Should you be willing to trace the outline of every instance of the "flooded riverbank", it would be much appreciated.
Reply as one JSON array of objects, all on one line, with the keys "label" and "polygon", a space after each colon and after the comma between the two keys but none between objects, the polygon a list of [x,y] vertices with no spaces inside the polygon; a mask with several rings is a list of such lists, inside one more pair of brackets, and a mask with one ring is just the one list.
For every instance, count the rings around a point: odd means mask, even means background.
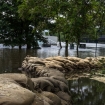
[{"label": "flooded riverbank", "polygon": [[[27,55],[30,55],[35,57],[44,58],[58,56],[63,56],[64,58],[65,54],[65,50],[64,46],[62,49],[59,49],[59,47],[51,45],[53,46],[49,47],[43,47],[40,49],[33,49],[27,50],[25,46],[24,45],[20,51],[17,46],[16,48],[15,46],[12,50],[12,48],[7,46],[2,46],[4,45],[0,44],[0,70],[1,74],[3,72],[17,72],[17,68],[20,67],[21,67],[22,62]],[[79,48],[79,57],[82,58],[91,57],[95,57],[95,53],[97,56],[105,56],[105,47],[104,47],[105,45],[103,44],[98,44],[97,53],[96,53],[95,44],[91,44],[93,43],[89,44],[86,44],[87,47],[85,49]],[[74,49],[72,49],[68,48],[68,56],[76,56],[76,47],[75,45]]]}]

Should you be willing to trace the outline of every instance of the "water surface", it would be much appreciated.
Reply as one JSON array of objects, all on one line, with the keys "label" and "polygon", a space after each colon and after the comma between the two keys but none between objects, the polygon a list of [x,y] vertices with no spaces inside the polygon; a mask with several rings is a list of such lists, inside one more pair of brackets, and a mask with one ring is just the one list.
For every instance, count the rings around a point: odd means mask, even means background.
[{"label": "water surface", "polygon": [[[30,55],[35,57],[44,58],[58,56],[62,56],[64,57],[67,53],[65,53],[65,48],[63,47],[60,51],[59,47],[55,46],[47,47],[43,47],[40,49],[33,49],[27,50],[26,47],[22,47],[21,51],[20,49],[19,51],[18,47],[14,47],[13,49],[10,47],[6,47],[0,44],[0,73],[7,72],[18,72],[17,69],[19,67],[21,67],[22,62],[27,55]],[[105,56],[105,48],[104,45],[105,47],[104,43],[101,48],[100,45],[97,49],[97,52],[95,49],[95,47],[94,47],[89,44],[85,49],[79,49],[79,57],[82,58],[91,57],[95,57],[95,55],[100,56]],[[76,56],[76,47],[73,49],[68,48],[68,52],[68,56]]]},{"label": "water surface", "polygon": [[71,92],[73,100],[73,105],[105,105],[105,84],[94,80],[92,80],[88,78],[81,78],[77,80],[73,80],[68,82],[69,84],[69,88]]}]

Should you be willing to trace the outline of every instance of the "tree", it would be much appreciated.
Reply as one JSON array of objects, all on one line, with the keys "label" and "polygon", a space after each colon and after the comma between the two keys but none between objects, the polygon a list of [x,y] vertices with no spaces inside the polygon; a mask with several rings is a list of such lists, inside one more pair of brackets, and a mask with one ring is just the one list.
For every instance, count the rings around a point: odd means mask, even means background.
[{"label": "tree", "polygon": [[100,7],[102,8],[100,4],[101,4],[101,1],[91,0],[93,1],[87,0],[71,0],[69,1],[68,2],[70,6],[69,5],[66,12],[67,16],[67,20],[69,24],[68,29],[68,31],[67,31],[70,35],[69,34],[69,38],[71,37],[76,40],[75,41],[77,44],[77,56],[79,56],[78,53],[78,47],[80,43],[80,41],[83,36],[90,35],[94,37],[96,37],[95,30],[96,30],[96,26],[101,26],[99,25],[100,23],[100,18],[98,18],[102,16],[102,14],[100,14],[100,10],[102,12],[100,9]]},{"label": "tree", "polygon": [[[99,31],[104,33],[105,21],[104,23],[105,12],[104,5],[105,7],[105,2],[102,0],[76,0],[39,0],[17,0],[9,0],[11,1],[6,0],[2,0],[0,3],[2,5],[0,8],[1,13],[0,16],[2,17],[1,21],[0,21],[2,25],[0,26],[1,30],[1,35],[0,35],[3,40],[6,39],[4,43],[9,44],[18,45],[27,44],[27,48],[30,48],[33,44],[37,45],[37,41],[35,40],[41,40],[45,41],[45,40],[42,35],[42,30],[47,29],[48,29],[52,32],[58,33],[59,41],[61,40],[61,35],[63,35],[66,43],[66,49],[68,49],[68,43],[72,42],[76,42],[77,44],[77,57],[78,55],[78,47],[80,43],[81,38],[88,35],[92,37],[96,37],[96,27],[99,26]],[[6,22],[5,23],[5,24],[2,23]]]},{"label": "tree", "polygon": [[18,45],[20,49],[21,47],[21,45],[27,44],[27,48],[30,49],[33,44],[36,44],[34,43],[36,39],[34,39],[35,34],[37,33],[37,34],[39,33],[39,35],[35,35],[38,36],[39,36],[40,40],[44,40],[45,42],[45,38],[41,37],[40,32],[34,32],[33,30],[34,29],[29,27],[32,23],[32,21],[27,19],[28,20],[24,20],[19,17],[18,8],[19,4],[20,6],[22,2],[19,0],[1,0],[0,3],[1,7],[0,8],[0,24],[1,22],[0,27],[1,29],[0,36],[5,46],[6,45],[11,45],[12,47]]},{"label": "tree", "polygon": [[23,28],[23,22],[22,20],[18,18],[17,8],[18,4],[16,1],[17,0],[12,0],[14,1],[10,0],[9,1],[7,0],[1,0],[0,3],[1,7],[0,10],[0,14],[1,18],[0,21],[1,25],[0,28],[1,32],[0,36],[3,41],[4,45],[10,45],[12,46],[19,45],[19,48],[21,48],[21,45],[24,44]]}]

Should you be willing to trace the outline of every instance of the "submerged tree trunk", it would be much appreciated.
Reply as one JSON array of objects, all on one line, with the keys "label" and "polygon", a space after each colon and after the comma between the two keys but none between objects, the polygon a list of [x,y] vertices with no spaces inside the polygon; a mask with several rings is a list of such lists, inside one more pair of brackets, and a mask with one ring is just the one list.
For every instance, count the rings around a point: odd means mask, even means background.
[{"label": "submerged tree trunk", "polygon": [[61,41],[60,33],[58,31],[58,37],[60,49],[62,48]]},{"label": "submerged tree trunk", "polygon": [[68,57],[68,49],[65,49],[65,57]]},{"label": "submerged tree trunk", "polygon": [[96,44],[95,53],[95,57],[97,57],[97,42]]},{"label": "submerged tree trunk", "polygon": [[66,44],[65,48],[68,49],[68,40],[65,40]]},{"label": "submerged tree trunk", "polygon": [[27,49],[31,49],[31,44],[27,44]]},{"label": "submerged tree trunk", "polygon": [[19,49],[21,49],[21,47],[23,46],[19,45]]},{"label": "submerged tree trunk", "polygon": [[80,41],[81,40],[77,39],[77,49],[76,47],[77,53],[77,57],[79,57],[79,51],[78,50]]},{"label": "submerged tree trunk", "polygon": [[58,51],[58,56],[60,56],[61,47]]},{"label": "submerged tree trunk", "polygon": [[67,58],[68,54],[68,40],[65,40],[66,43],[65,48],[65,55]]},{"label": "submerged tree trunk", "polygon": [[78,47],[79,45],[77,43],[77,49],[76,47],[77,53],[77,57],[79,57],[78,51]]}]

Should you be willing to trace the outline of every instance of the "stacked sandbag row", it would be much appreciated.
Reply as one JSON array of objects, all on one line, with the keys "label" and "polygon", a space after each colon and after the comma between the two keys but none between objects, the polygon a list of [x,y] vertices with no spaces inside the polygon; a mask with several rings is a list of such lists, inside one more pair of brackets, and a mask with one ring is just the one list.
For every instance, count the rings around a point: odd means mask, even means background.
[{"label": "stacked sandbag row", "polygon": [[79,59],[73,58],[72,57],[73,61],[72,62],[71,58],[67,57],[69,58],[65,57],[59,57],[61,56],[55,57],[50,57],[45,59],[34,57],[29,57],[29,56],[25,58],[22,64],[22,71],[24,71],[28,73],[28,76],[30,73],[30,76],[35,77],[36,77],[37,74],[36,69],[39,67],[44,67],[56,69],[62,72],[66,72],[70,71],[75,70],[80,67],[77,66],[79,65],[81,64],[79,64],[77,65],[77,61],[78,62],[83,59],[77,58]]},{"label": "stacked sandbag row", "polygon": [[56,69],[60,71],[65,73],[65,72],[67,73],[71,71],[75,71],[79,70],[77,71],[81,70],[88,71],[93,69],[97,69],[102,67],[105,61],[105,57],[96,57],[98,58],[92,57],[88,57],[84,59],[76,57],[63,57],[59,56],[55,57],[49,57],[45,59],[35,57],[31,57],[27,56],[24,60],[22,64],[22,70],[28,73],[29,74],[31,75],[29,76],[36,77],[37,74],[36,69],[39,67],[44,67]]},{"label": "stacked sandbag row", "polygon": [[[70,98],[69,94],[66,93],[62,91],[57,92],[56,90],[56,94],[51,92],[51,90],[49,91],[42,91],[45,87],[47,90],[48,86],[46,83],[46,85],[45,84],[46,82],[42,84],[39,85],[42,85],[42,89],[35,91],[37,90],[33,90],[35,89],[34,83],[37,84],[41,82],[40,80],[44,81],[43,80],[45,79],[40,78],[39,80],[34,78],[31,81],[31,78],[28,78],[26,75],[17,73],[7,73],[3,74],[0,74],[0,105],[71,105],[70,102],[71,99]],[[47,80],[47,79],[45,81],[49,82]],[[44,87],[43,85],[45,85]],[[38,87],[37,88],[38,90]]]}]

